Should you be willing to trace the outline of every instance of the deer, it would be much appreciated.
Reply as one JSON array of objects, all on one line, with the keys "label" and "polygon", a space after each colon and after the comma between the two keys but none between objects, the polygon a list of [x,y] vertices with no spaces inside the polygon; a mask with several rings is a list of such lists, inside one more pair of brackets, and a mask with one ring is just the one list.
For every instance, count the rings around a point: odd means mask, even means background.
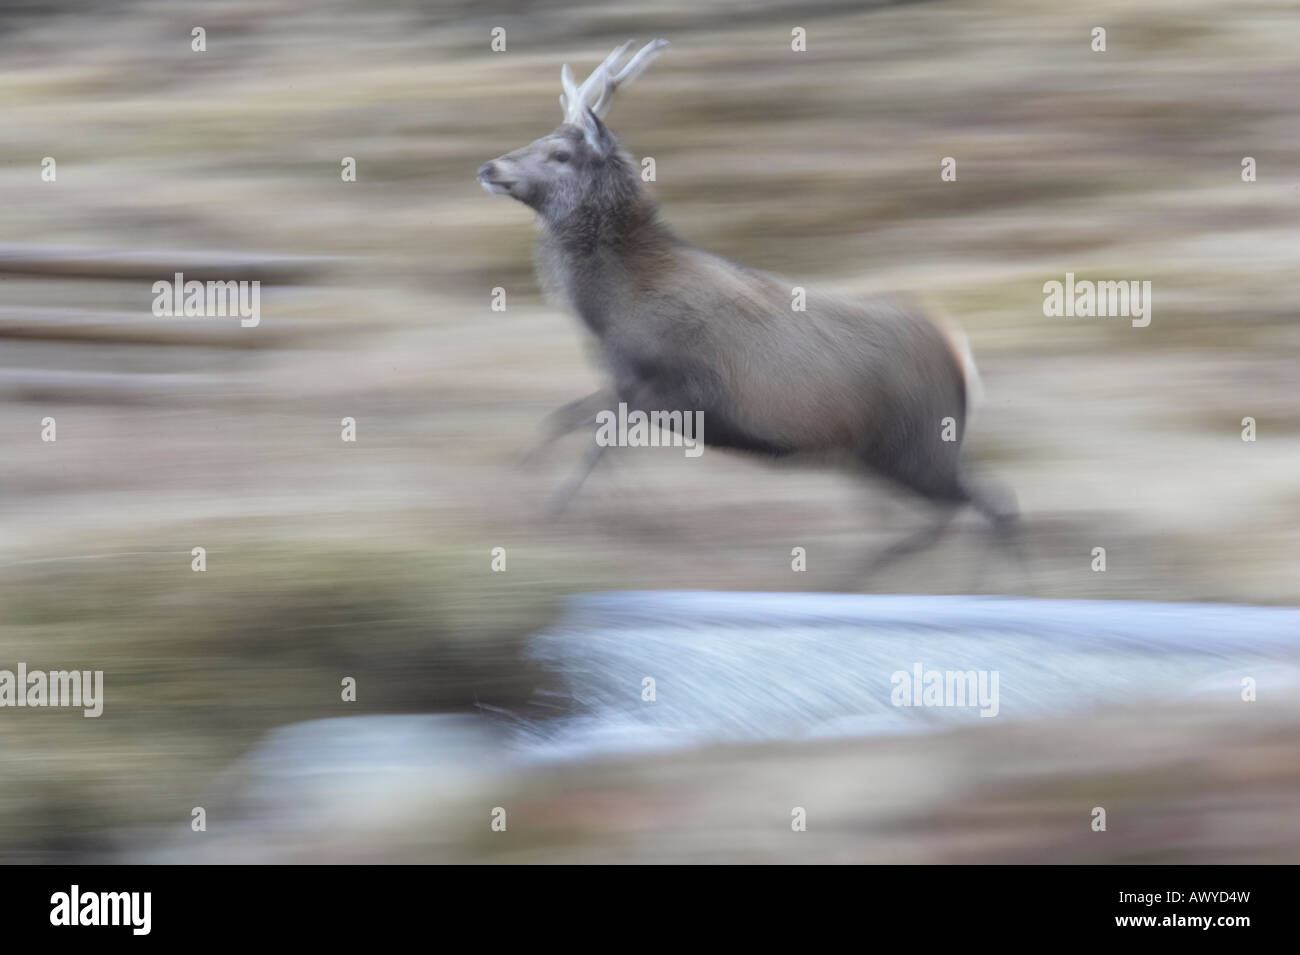
[{"label": "deer", "polygon": [[[567,62],[561,69],[563,123],[546,136],[481,165],[476,180],[490,193],[512,198],[534,211],[538,232],[535,270],[546,297],[575,315],[595,340],[608,386],[559,409],[547,421],[539,448],[596,422],[598,414],[620,402],[645,414],[704,412],[705,445],[776,459],[832,456],[854,471],[883,478],[930,505],[937,518],[929,528],[884,550],[872,567],[934,542],[961,508],[972,505],[1002,535],[1014,530],[1018,516],[1013,494],[999,486],[977,488],[967,477],[959,460],[968,413],[979,392],[979,377],[964,334],[913,305],[882,297],[857,302],[807,289],[803,311],[793,309],[791,283],[692,246],[665,224],[633,158],[604,122],[615,93],[642,73],[669,44],[658,38],[634,53],[631,40],[615,49],[579,86]],[[556,497],[555,510],[565,507],[607,449],[594,441],[576,472]]]}]

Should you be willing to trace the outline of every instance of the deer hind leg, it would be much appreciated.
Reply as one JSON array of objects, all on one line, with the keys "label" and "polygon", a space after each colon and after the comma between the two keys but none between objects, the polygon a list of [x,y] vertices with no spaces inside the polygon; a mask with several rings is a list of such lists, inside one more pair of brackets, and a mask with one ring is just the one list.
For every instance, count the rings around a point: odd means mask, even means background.
[{"label": "deer hind leg", "polygon": [[858,570],[857,578],[871,577],[888,566],[909,555],[923,551],[938,543],[950,526],[959,509],[957,505],[945,505],[940,510],[936,518],[923,528],[887,546],[870,557]]},{"label": "deer hind leg", "polygon": [[[1035,589],[1030,567],[1030,556],[1025,531],[1014,492],[1002,484],[984,483],[976,487],[967,485],[967,492],[973,507],[990,522],[995,547],[1006,550],[1024,579],[1027,589],[1032,593]],[[987,569],[986,563],[982,568]]]},{"label": "deer hind leg", "polygon": [[960,478],[957,463],[957,448],[950,446],[931,450],[927,453],[907,453],[907,449],[900,448],[888,454],[872,454],[861,459],[867,470],[888,478],[934,508],[934,515],[924,527],[887,546],[867,559],[857,572],[858,579],[872,576],[898,560],[927,549],[939,542],[960,510],[972,500]]},{"label": "deer hind leg", "polygon": [[[989,521],[994,547],[1009,554],[1032,591],[1027,548],[1014,493],[1003,485],[987,482],[971,483],[949,457],[950,466],[898,472],[890,476],[941,510],[935,524],[886,549],[871,565],[872,572],[898,558],[921,550],[937,542],[958,512],[968,504]],[[977,589],[982,589],[992,562],[980,560],[973,582]]]}]

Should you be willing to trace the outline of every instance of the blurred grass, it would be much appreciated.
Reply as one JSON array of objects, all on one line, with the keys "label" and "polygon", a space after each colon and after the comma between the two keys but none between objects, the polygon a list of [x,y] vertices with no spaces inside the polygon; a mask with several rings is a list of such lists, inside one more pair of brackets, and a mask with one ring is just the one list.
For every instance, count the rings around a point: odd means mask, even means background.
[{"label": "blurred grass", "polygon": [[[124,834],[187,824],[191,807],[204,804],[203,785],[268,730],[290,722],[334,716],[410,712],[478,712],[480,707],[506,707],[524,714],[547,678],[519,656],[522,638],[550,619],[557,606],[551,586],[523,572],[492,574],[485,555],[477,574],[453,550],[396,551],[288,540],[261,542],[250,528],[234,529],[207,552],[208,571],[192,572],[188,553],[142,552],[101,559],[70,560],[5,571],[0,657],[8,668],[103,670],[104,715],[88,720],[76,709],[28,710],[0,721],[0,742],[5,770],[0,786],[0,856],[9,861],[56,861],[116,851]],[[356,679],[356,702],[341,702],[341,680]]]}]

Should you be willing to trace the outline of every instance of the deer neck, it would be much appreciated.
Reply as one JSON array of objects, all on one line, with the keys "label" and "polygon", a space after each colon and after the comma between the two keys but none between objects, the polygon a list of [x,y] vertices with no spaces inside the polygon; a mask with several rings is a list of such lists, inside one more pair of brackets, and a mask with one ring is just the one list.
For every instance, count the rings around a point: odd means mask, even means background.
[{"label": "deer neck", "polygon": [[537,268],[544,288],[573,311],[596,335],[602,335],[627,312],[638,289],[644,287],[643,274],[651,263],[660,259],[659,248],[672,241],[667,229],[658,221],[656,204],[642,193],[602,208],[584,208],[559,221],[542,221]]}]

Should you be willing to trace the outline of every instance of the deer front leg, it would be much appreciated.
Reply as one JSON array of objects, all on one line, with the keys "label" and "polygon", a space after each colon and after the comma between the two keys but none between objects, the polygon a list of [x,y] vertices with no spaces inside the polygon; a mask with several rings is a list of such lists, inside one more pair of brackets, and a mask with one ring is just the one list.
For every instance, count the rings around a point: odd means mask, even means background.
[{"label": "deer front leg", "polygon": [[[598,441],[594,430],[590,443],[579,465],[553,497],[549,512],[555,516],[565,510],[605,453],[607,446]],[[586,411],[590,417],[583,416],[578,424],[567,430],[575,430],[589,421],[593,426],[600,411],[612,411],[619,399],[616,395],[602,391],[571,403],[556,413],[565,413],[565,421],[573,421]],[[643,386],[638,386],[631,391],[628,405],[633,408],[640,408],[638,400],[648,390]]]},{"label": "deer front leg", "polygon": [[615,408],[617,401],[612,391],[602,390],[568,403],[553,412],[542,423],[542,434],[523,456],[522,463],[531,464],[556,440],[575,431],[595,425],[597,414],[602,410]]},{"label": "deer front leg", "polygon": [[548,511],[553,516],[561,514],[568,506],[595,467],[606,450],[606,446],[597,443],[594,437],[588,447],[579,465],[553,496]]}]

